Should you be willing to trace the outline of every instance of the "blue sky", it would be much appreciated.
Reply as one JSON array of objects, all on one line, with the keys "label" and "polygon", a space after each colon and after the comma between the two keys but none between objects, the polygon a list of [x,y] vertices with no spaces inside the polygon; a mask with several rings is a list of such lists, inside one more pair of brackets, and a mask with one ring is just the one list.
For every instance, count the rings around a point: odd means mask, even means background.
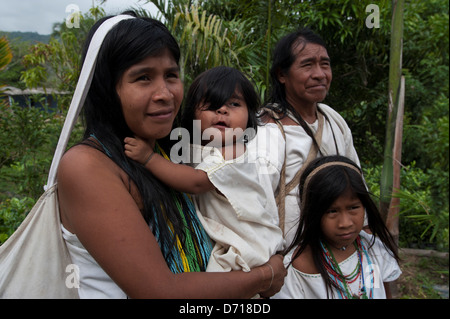
[{"label": "blue sky", "polygon": [[[86,13],[93,4],[97,5],[101,2],[98,0],[0,0],[0,31],[11,31],[34,32],[41,34],[51,34],[53,23],[65,21],[66,17],[71,14],[73,5],[77,6],[82,13]],[[107,0],[103,7],[107,14],[116,14],[132,7],[142,7],[156,14],[157,11],[153,4],[146,4],[146,0]]]}]

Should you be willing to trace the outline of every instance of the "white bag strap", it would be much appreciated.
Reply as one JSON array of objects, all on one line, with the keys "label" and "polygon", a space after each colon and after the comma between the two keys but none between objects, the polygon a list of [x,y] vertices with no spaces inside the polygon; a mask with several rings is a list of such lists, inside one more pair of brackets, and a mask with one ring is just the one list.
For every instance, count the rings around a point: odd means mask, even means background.
[{"label": "white bag strap", "polygon": [[87,94],[89,90],[95,68],[98,52],[107,33],[119,22],[126,19],[134,18],[133,16],[127,15],[118,15],[107,20],[101,24],[92,37],[85,60],[82,67],[77,85],[67,114],[58,142],[53,158],[47,182],[43,189],[46,190],[55,184],[56,180],[56,175],[60,160],[67,146],[69,138],[85,100]]}]

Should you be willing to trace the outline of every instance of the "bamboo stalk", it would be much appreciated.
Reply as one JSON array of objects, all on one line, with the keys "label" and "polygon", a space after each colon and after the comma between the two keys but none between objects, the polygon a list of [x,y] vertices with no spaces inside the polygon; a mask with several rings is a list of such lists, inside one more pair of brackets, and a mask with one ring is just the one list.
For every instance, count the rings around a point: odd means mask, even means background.
[{"label": "bamboo stalk", "polygon": [[403,128],[404,103],[405,89],[405,77],[401,76],[400,92],[396,123],[393,154],[393,194],[386,220],[386,225],[398,246],[399,240],[399,225],[400,199],[394,195],[401,187],[400,179],[401,167],[402,138]]},{"label": "bamboo stalk", "polygon": [[[400,162],[395,160],[399,158],[401,151],[401,142],[402,128],[396,125],[402,124],[403,114],[398,115],[401,107],[402,85],[402,59],[403,37],[403,22],[404,0],[392,0],[391,44],[390,51],[388,112],[387,116],[385,145],[384,154],[384,161],[381,175],[380,190],[380,211],[395,241],[398,243],[399,232],[398,229],[398,213],[399,199],[392,196],[396,185],[398,190],[400,186]],[[393,297],[398,296],[398,288],[395,281],[390,283],[390,290]]]},{"label": "bamboo stalk", "polygon": [[389,94],[385,144],[384,155],[384,161],[381,175],[380,188],[380,211],[385,221],[388,214],[391,201],[393,186],[393,173],[394,145],[399,99],[401,82],[402,62],[403,28],[403,16],[404,0],[392,0],[392,7],[391,42],[389,76]]}]

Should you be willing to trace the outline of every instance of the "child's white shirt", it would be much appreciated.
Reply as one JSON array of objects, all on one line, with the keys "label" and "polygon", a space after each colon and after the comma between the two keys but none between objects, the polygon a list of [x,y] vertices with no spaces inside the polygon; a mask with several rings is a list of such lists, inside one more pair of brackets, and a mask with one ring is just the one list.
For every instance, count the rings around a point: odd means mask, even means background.
[{"label": "child's white shirt", "polygon": [[[274,195],[275,190],[278,185],[283,158],[274,153],[270,156],[260,156],[262,150],[255,151],[256,146],[249,145],[244,154],[232,160],[225,160],[219,149],[207,146],[191,145],[194,157],[198,160],[199,152],[203,153],[202,162],[196,165],[194,160],[193,166],[206,172],[211,182],[217,189],[194,197],[198,216],[208,234],[215,243],[206,271],[220,271],[241,270],[248,271],[252,268],[266,263],[270,257],[283,247],[284,241],[279,224],[278,212]],[[277,138],[278,134],[268,134],[266,138]],[[262,128],[257,134],[263,134],[266,129]]]}]

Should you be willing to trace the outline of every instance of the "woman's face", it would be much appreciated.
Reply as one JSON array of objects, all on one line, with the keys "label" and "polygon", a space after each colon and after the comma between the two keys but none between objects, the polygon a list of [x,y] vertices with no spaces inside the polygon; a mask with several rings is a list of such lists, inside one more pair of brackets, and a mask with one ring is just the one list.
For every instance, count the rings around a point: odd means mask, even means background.
[{"label": "woman's face", "polygon": [[179,67],[172,55],[168,50],[163,50],[160,54],[148,57],[127,69],[117,84],[116,89],[121,102],[123,112],[126,123],[136,136],[151,142],[164,137],[169,134],[176,115],[179,110],[183,96],[183,84],[180,78],[180,72]]}]

